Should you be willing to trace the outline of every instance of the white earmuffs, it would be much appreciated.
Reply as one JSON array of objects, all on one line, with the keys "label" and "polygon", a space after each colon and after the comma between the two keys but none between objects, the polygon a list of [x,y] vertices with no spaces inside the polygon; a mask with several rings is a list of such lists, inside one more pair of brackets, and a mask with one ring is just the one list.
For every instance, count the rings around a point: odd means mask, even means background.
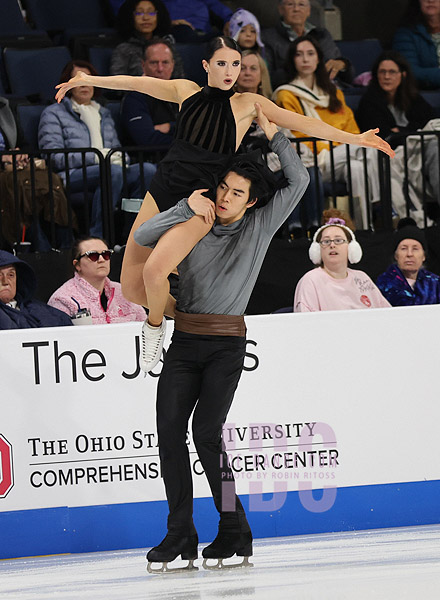
[{"label": "white earmuffs", "polygon": [[320,265],[322,261],[321,254],[321,247],[317,239],[320,233],[326,228],[332,226],[340,227],[350,234],[351,240],[348,244],[348,261],[352,264],[358,263],[362,257],[362,249],[359,243],[358,243],[352,230],[345,225],[343,219],[330,219],[333,221],[340,221],[338,222],[328,222],[317,230],[313,236],[313,240],[309,248],[309,256],[311,261],[316,265]]}]

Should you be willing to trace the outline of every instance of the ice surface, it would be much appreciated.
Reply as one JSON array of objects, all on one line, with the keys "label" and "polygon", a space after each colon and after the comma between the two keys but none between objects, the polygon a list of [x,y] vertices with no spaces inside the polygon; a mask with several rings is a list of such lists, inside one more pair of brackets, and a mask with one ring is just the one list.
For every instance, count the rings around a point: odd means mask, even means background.
[{"label": "ice surface", "polygon": [[427,600],[440,598],[440,525],[263,539],[254,541],[254,568],[211,571],[201,569],[202,559],[197,560],[199,571],[174,574],[150,574],[146,572],[145,549],[128,550],[85,554],[53,556],[0,561],[0,600],[147,600],[151,599],[172,600],[220,600],[224,599],[299,600],[346,600],[398,599]]}]

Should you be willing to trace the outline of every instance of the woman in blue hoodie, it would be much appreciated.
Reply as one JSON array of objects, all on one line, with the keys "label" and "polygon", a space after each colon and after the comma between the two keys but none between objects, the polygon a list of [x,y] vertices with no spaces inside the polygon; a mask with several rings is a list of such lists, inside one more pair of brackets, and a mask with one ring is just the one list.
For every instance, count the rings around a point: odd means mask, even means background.
[{"label": "woman in blue hoodie", "polygon": [[393,48],[407,59],[418,82],[420,89],[433,89],[440,88],[440,2],[431,0],[410,0],[407,10],[403,18],[402,25],[396,32],[393,42]]}]

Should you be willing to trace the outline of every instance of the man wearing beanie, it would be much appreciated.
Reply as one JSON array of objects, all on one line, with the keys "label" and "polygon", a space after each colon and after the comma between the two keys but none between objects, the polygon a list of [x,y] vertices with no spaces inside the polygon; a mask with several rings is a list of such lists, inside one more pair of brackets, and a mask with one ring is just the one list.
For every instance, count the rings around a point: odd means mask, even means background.
[{"label": "man wearing beanie", "polygon": [[399,221],[394,238],[394,257],[396,264],[391,265],[386,272],[378,276],[377,285],[385,298],[389,301],[392,306],[403,306],[433,304],[440,303],[440,277],[422,268],[426,255],[426,239],[422,230],[418,228],[414,220],[410,218],[404,218]]},{"label": "man wearing beanie", "polygon": [[72,325],[71,320],[68,315],[33,298],[37,284],[33,269],[25,262],[8,252],[0,250],[0,330],[64,326]]}]

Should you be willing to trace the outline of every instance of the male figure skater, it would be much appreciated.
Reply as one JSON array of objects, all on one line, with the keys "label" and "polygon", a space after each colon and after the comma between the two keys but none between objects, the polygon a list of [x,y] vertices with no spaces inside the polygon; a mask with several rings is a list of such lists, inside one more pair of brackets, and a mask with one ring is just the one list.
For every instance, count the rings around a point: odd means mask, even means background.
[{"label": "male figure skater", "polygon": [[[273,236],[299,201],[309,183],[309,175],[284,135],[263,114],[260,106],[256,105],[259,123],[270,142],[270,148],[278,154],[287,184],[272,196],[274,189],[266,182],[271,173],[258,163],[242,162],[238,155],[217,188],[215,204],[202,194],[208,190],[197,190],[170,209],[153,217],[139,227],[134,236],[138,244],[151,246],[170,229],[198,214],[215,225],[178,266],[180,278],[173,338],[165,358],[157,392],[157,425],[160,459],[169,508],[168,533],[162,542],[147,554],[149,571],[153,562],[165,563],[161,570],[168,570],[166,564],[179,556],[190,561],[189,569],[197,557],[198,538],[193,521],[193,492],[191,470],[186,438],[188,420],[193,412],[193,439],[212,492],[215,505],[220,515],[218,534],[214,541],[203,550],[203,558],[222,559],[234,556],[252,556],[252,536],[242,504],[236,495],[233,479],[222,444],[221,433],[242,371],[246,346],[244,313],[267,249]],[[263,206],[264,198],[271,200]]]}]

